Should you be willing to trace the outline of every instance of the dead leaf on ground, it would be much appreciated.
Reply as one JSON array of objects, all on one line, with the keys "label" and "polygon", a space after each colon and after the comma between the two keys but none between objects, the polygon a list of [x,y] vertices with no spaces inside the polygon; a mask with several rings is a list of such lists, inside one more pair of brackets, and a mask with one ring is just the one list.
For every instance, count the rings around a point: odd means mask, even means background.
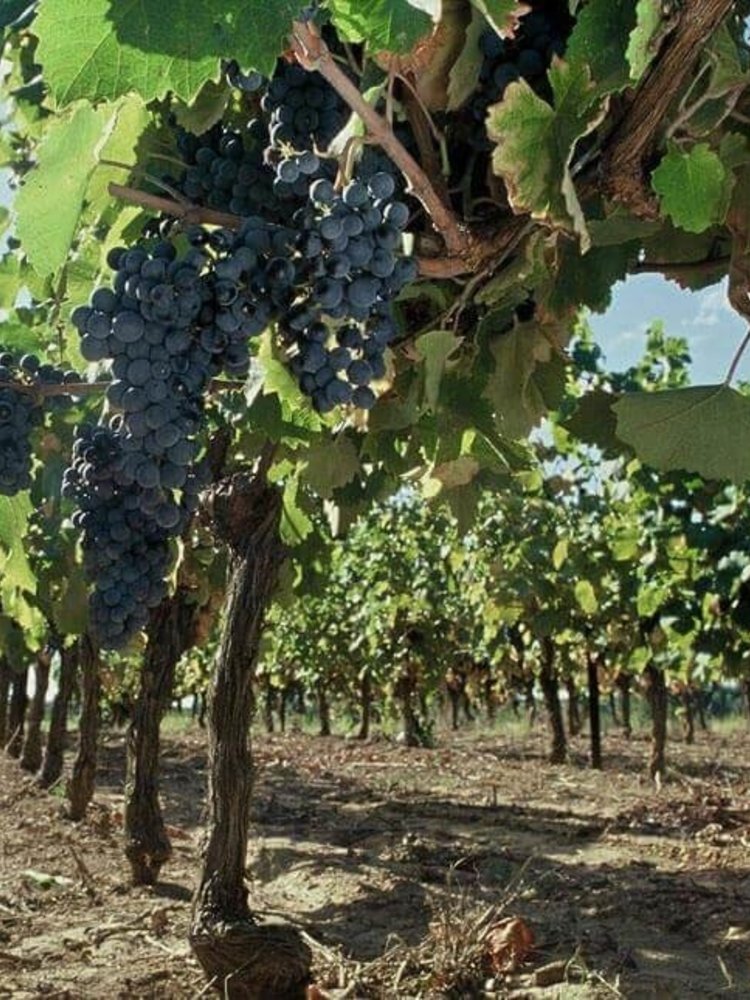
[{"label": "dead leaf on ground", "polygon": [[533,932],[523,919],[518,917],[509,917],[500,921],[489,928],[486,934],[486,946],[488,958],[493,971],[500,974],[510,972],[516,969],[534,949],[535,940]]}]

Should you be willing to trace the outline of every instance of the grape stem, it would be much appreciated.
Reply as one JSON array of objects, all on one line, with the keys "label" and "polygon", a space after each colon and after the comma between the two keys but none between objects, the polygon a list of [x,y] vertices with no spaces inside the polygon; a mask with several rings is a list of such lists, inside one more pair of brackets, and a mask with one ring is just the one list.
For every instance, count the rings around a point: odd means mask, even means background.
[{"label": "grape stem", "polygon": [[740,362],[750,342],[750,326],[735,352],[724,380],[725,385],[730,385],[735,375]]},{"label": "grape stem", "polygon": [[[151,194],[138,189],[110,182],[108,190],[112,197],[124,202],[176,217],[183,221],[198,224],[216,225],[235,231],[240,230],[244,222],[242,217],[209,209],[189,203],[185,203]],[[454,277],[466,273],[468,266],[466,262],[456,257],[444,258],[417,258],[420,276],[432,279]]]},{"label": "grape stem", "polygon": [[244,222],[241,217],[207,208],[177,201],[112,182],[108,186],[108,191],[113,198],[138,206],[173,216],[186,223],[215,225],[226,229],[239,230]]},{"label": "grape stem", "polygon": [[438,232],[443,237],[449,256],[462,258],[464,272],[477,251],[471,234],[442,200],[424,170],[397,139],[390,124],[367,103],[355,85],[338,65],[312,23],[295,21],[293,26],[292,47],[298,62],[307,70],[317,70],[331,85],[363,122],[372,138],[380,145],[399,168],[409,184],[410,191],[423,205]]},{"label": "grape stem", "polygon": [[[0,390],[9,389],[22,393],[42,397],[51,397],[67,395],[80,397],[104,392],[111,383],[107,381],[30,385],[9,381],[0,381]],[[242,380],[212,379],[209,384],[208,392],[212,394],[224,391],[237,391],[245,388],[246,383]]]},{"label": "grape stem", "polygon": [[629,206],[637,215],[648,218],[658,218],[658,206],[653,194],[644,182],[644,164],[662,133],[663,123],[668,120],[670,106],[693,71],[698,55],[704,51],[706,42],[733,7],[733,0],[685,0],[676,16],[674,29],[652,66],[627,101],[625,112],[607,142],[599,172],[593,182],[603,173],[608,191],[614,199]]}]

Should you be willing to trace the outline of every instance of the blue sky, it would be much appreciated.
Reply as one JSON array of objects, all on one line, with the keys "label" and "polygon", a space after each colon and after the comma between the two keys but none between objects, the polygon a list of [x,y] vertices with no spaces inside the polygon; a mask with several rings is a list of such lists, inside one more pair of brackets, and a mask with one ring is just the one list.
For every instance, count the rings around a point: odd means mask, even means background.
[{"label": "blue sky", "polygon": [[[604,315],[590,315],[590,323],[611,370],[621,370],[638,360],[645,346],[645,330],[654,319],[663,320],[667,334],[685,337],[692,357],[691,382],[696,385],[722,381],[747,327],[743,320],[732,310],[727,299],[726,281],[696,292],[686,291],[659,275],[645,274],[631,277],[615,286],[611,306]],[[736,378],[750,380],[750,351],[742,358]]]}]

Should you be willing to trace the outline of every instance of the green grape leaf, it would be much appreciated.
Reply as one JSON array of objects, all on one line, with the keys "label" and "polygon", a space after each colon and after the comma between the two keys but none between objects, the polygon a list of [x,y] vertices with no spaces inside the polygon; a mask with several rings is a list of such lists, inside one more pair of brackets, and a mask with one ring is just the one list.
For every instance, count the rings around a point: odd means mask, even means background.
[{"label": "green grape leaf", "polygon": [[696,472],[709,479],[728,479],[740,484],[750,478],[750,452],[746,446],[750,435],[750,399],[725,384],[656,392],[627,394],[613,406],[617,419],[617,436],[634,449],[642,461],[661,471],[682,470]]},{"label": "green grape leaf", "polygon": [[656,220],[645,220],[629,214],[624,208],[618,206],[611,214],[601,219],[587,219],[587,227],[594,247],[616,246],[630,241],[647,239],[658,234],[663,223]]},{"label": "green grape leaf", "polygon": [[3,605],[7,609],[6,604],[13,592],[23,590],[33,595],[36,590],[36,579],[27,559],[23,544],[32,507],[28,490],[11,497],[0,495],[0,547],[6,555],[1,561]]},{"label": "green grape leaf", "polygon": [[336,439],[317,442],[305,451],[306,466],[302,474],[305,482],[322,498],[329,499],[335,490],[344,486],[355,478],[360,469],[359,457],[355,446],[347,436],[339,435]]},{"label": "green grape leaf", "polygon": [[732,185],[731,180],[719,156],[705,143],[698,143],[685,153],[675,143],[670,143],[667,153],[653,173],[651,178],[654,191],[660,196],[662,210],[671,218],[676,225],[691,233],[701,233],[715,223],[722,222],[727,212]]},{"label": "green grape leaf", "polygon": [[44,0],[34,26],[40,42],[36,53],[52,96],[59,106],[84,98],[92,102],[115,99],[133,91],[141,95],[145,102],[165,97],[169,91],[187,103],[193,100],[208,79],[218,79],[221,59],[236,58],[242,66],[270,74],[301,5],[295,0],[218,0],[175,0],[166,6],[159,0],[88,0]]},{"label": "green grape leaf", "polygon": [[569,548],[569,544],[568,539],[560,539],[556,544],[552,553],[552,562],[554,570],[558,572],[567,559]]},{"label": "green grape leaf", "polygon": [[619,530],[613,534],[610,539],[610,546],[614,561],[630,562],[635,559],[639,551],[642,538],[641,532],[638,526],[635,526]]},{"label": "green grape leaf", "polygon": [[29,7],[31,0],[0,0],[0,29],[5,29],[10,25]]},{"label": "green grape leaf", "polygon": [[486,26],[483,19],[473,10],[471,21],[467,28],[463,47],[458,57],[450,70],[447,91],[448,100],[447,111],[454,111],[462,106],[475,91],[478,83],[482,64],[482,56],[479,45],[479,39]]},{"label": "green grape leaf", "polygon": [[261,339],[257,357],[262,378],[260,385],[251,379],[248,383],[248,387],[246,395],[248,406],[252,405],[260,387],[264,395],[270,394],[278,397],[283,421],[309,430],[319,430],[324,424],[303,395],[296,381],[281,357],[280,352],[269,334],[265,334]]},{"label": "green grape leaf", "polygon": [[419,355],[424,360],[425,379],[424,392],[425,402],[428,407],[434,409],[437,405],[441,382],[451,356],[461,344],[462,340],[450,331],[438,330],[421,335],[415,342],[415,347]]},{"label": "green grape leaf", "polygon": [[654,40],[658,35],[662,19],[663,0],[638,0],[636,11],[636,26],[631,33],[627,48],[626,55],[630,71],[630,80],[637,83],[646,71],[655,54]]},{"label": "green grape leaf", "polygon": [[204,85],[195,98],[190,104],[180,103],[174,107],[175,120],[179,126],[196,135],[200,135],[207,131],[223,117],[231,97],[231,90],[227,83],[223,80],[219,83],[209,79]]},{"label": "green grape leaf", "polygon": [[[118,101],[114,107],[112,123],[106,138],[97,148],[96,155],[98,161],[105,160],[122,163],[133,163],[136,158],[136,150],[150,120],[150,115],[140,97],[135,94],[130,94]],[[84,216],[88,222],[96,222],[112,201],[108,188],[110,182],[124,183],[126,179],[125,172],[120,168],[99,162],[93,172],[85,194],[85,207]],[[98,232],[95,236],[97,244],[101,246],[101,238]]]},{"label": "green grape leaf", "polygon": [[511,439],[525,437],[533,427],[538,424],[549,409],[549,390],[540,374],[550,363],[557,368],[561,363],[560,359],[555,357],[552,344],[544,330],[538,323],[517,323],[514,329],[493,339],[488,347],[496,365],[489,378],[485,395],[493,406],[498,429],[506,437]]},{"label": "green grape leaf", "polygon": [[577,13],[576,21],[566,46],[565,59],[576,66],[588,66],[594,83],[596,93],[602,95],[620,91],[629,85],[629,75],[625,52],[635,23],[633,12],[632,0],[591,0]]},{"label": "green grape leaf", "polygon": [[473,6],[481,12],[497,33],[503,37],[513,36],[518,27],[519,22],[524,10],[517,0],[471,0]]},{"label": "green grape leaf", "polygon": [[594,615],[598,609],[598,603],[593,586],[589,580],[578,580],[574,587],[575,598],[583,612],[588,615]]},{"label": "green grape leaf", "polygon": [[602,389],[596,389],[583,395],[578,401],[575,410],[563,425],[574,437],[585,444],[596,446],[604,451],[621,450],[621,444],[617,438],[617,419],[612,408],[618,397]]},{"label": "green grape leaf", "polygon": [[6,310],[12,308],[15,304],[18,293],[22,284],[20,263],[18,257],[12,254],[7,254],[0,262],[0,309]]},{"label": "green grape leaf", "polygon": [[67,114],[51,124],[39,148],[37,162],[27,176],[15,202],[17,222],[16,231],[32,266],[41,276],[55,273],[65,263],[83,212],[88,185],[97,163],[99,150],[109,136],[117,118],[117,112],[107,105],[95,109],[81,103]]},{"label": "green grape leaf", "polygon": [[417,41],[433,29],[432,19],[423,11],[415,9],[407,0],[370,0],[365,5],[359,0],[329,0],[334,23],[343,37],[350,41],[365,42],[374,51],[405,52],[411,49]]},{"label": "green grape leaf", "polygon": [[[738,47],[736,39],[728,23],[723,23],[713,34],[706,45],[706,54],[712,69],[708,90],[711,97],[717,98],[749,81],[745,55],[746,49]],[[691,124],[694,117],[691,115]]]},{"label": "green grape leaf", "polygon": [[428,476],[426,477],[424,494],[431,497],[436,495],[444,489],[450,490],[470,484],[476,477],[480,469],[480,465],[476,458],[466,455],[462,455],[455,459],[440,464],[429,470]]},{"label": "green grape leaf", "polygon": [[572,229],[580,235],[583,249],[588,247],[589,241],[582,210],[573,184],[570,167],[576,142],[598,124],[605,110],[605,102],[597,99],[587,64],[572,65],[556,58],[548,74],[554,94],[554,108],[537,96],[527,82],[522,80],[509,85],[501,102],[490,107],[487,122],[488,134],[496,144],[492,157],[493,172],[504,180],[514,210],[563,228]]},{"label": "green grape leaf", "polygon": [[64,635],[82,635],[88,627],[88,593],[82,572],[77,568],[73,568],[69,573],[64,591],[60,599],[56,604],[53,610],[56,625]]},{"label": "green grape leaf", "polygon": [[314,530],[313,525],[310,519],[300,506],[298,501],[299,481],[298,476],[290,476],[284,485],[282,514],[280,526],[280,534],[284,544],[293,547],[301,544]]},{"label": "green grape leaf", "polygon": [[556,245],[557,267],[553,273],[554,284],[549,296],[548,307],[555,315],[564,315],[567,310],[576,310],[585,306],[596,312],[604,312],[611,304],[613,284],[619,279],[625,277],[629,262],[637,255],[638,243],[632,243],[592,248],[585,254],[581,253],[576,242],[569,237],[562,237]]}]

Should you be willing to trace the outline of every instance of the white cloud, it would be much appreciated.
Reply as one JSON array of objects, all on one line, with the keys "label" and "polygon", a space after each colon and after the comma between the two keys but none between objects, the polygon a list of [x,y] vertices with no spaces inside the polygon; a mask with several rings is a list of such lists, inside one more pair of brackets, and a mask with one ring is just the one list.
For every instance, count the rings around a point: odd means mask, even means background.
[{"label": "white cloud", "polygon": [[685,325],[693,327],[716,327],[726,322],[729,317],[735,318],[734,312],[728,301],[727,294],[727,283],[723,281],[720,285],[706,289],[699,294],[699,306],[696,314],[690,321],[683,321]]}]

